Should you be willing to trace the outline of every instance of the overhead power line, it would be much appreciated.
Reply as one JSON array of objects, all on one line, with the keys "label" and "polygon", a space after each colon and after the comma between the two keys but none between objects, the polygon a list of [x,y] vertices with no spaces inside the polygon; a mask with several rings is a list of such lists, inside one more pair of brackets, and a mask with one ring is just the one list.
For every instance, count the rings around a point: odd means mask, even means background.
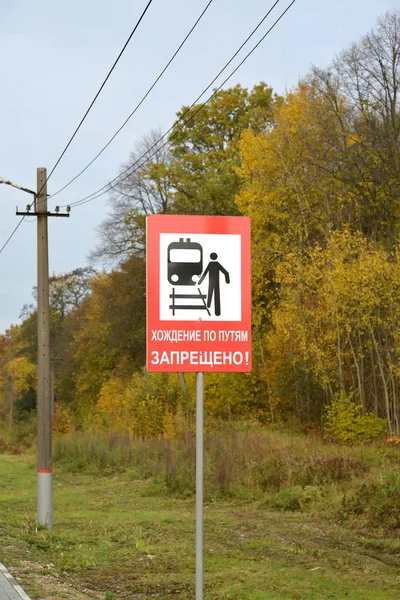
[{"label": "overhead power line", "polygon": [[86,171],[101,155],[109,146],[129,121],[146,99],[169,67],[184,45],[214,0],[210,0],[207,4],[187,34],[158,76],[142,98],[120,127],[92,160],[75,176],[67,183],[53,194],[49,197],[53,198],[68,187]]},{"label": "overhead power line", "polygon": [[[292,1],[276,20],[273,24],[222,83],[216,88],[211,96],[203,103],[197,109],[159,148],[158,145],[176,126],[187,114],[233,60],[262,24],[280,0],[277,0],[232,57],[221,70],[212,81],[190,106],[184,112],[181,116],[156,142],[131,165],[106,185],[89,195],[77,201],[70,203],[70,206],[78,206],[92,201],[102,196],[115,186],[111,185],[115,182],[121,182],[142,168],[149,160],[184,128],[210,101],[227,82],[239,69],[265,39],[294,4],[297,0]],[[146,155],[157,146],[157,150],[152,154],[146,157]],[[145,157],[144,161],[133,170],[133,167],[139,163]]]},{"label": "overhead power line", "polygon": [[[39,195],[45,186],[59,164],[85,120],[96,101],[102,91],[115,68],[136,31],[145,15],[153,0],[149,0],[145,8],[142,13],[128,38],[114,62],[106,77],[100,87],[81,120],[67,144],[43,184],[42,188],[37,195]],[[25,217],[22,217],[18,224],[13,231],[0,250],[0,254],[1,254],[12,238],[22,223]],[[32,207],[34,200],[29,206]]]},{"label": "overhead power line", "polygon": [[70,139],[62,152],[60,156],[47,177],[46,184],[62,159],[66,152],[76,135],[89,113],[106,84],[112,73],[139,26],[153,0],[149,0],[145,8],[142,13],[128,38],[116,59],[113,64],[107,75],[85,113]]},{"label": "overhead power line", "polygon": [[[121,176],[128,172],[154,148],[174,129],[179,122],[181,122],[193,107],[199,100],[211,87],[219,77],[228,67],[264,22],[280,0],[276,0],[272,6],[267,12],[248,36],[224,66],[202,92],[198,96],[194,101],[182,114],[174,123],[151,147],[136,160],[133,164],[129,166],[108,183],[89,195],[75,202],[71,203],[71,205],[77,205],[86,203],[101,196],[110,190],[110,187],[113,188],[112,184],[118,180],[123,181],[127,177],[121,178]],[[202,106],[203,107],[214,96],[211,96]],[[185,124],[176,132],[177,133],[182,130]],[[128,175],[133,174],[137,169]],[[150,159],[154,154],[147,158]],[[165,143],[161,148],[165,146]],[[187,122],[191,120],[190,118]]]},{"label": "overhead power line", "polygon": [[21,219],[8,238],[1,248],[0,250],[0,254],[1,254],[12,238],[22,223],[25,217],[22,217]]}]

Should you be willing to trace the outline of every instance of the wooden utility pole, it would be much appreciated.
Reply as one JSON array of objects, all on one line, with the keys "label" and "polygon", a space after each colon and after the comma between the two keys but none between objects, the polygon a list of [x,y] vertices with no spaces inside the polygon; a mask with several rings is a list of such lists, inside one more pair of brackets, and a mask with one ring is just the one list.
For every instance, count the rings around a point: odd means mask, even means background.
[{"label": "wooden utility pole", "polygon": [[38,460],[37,464],[38,482],[38,522],[51,530],[53,523],[52,492],[52,447],[51,398],[51,368],[49,318],[49,275],[48,252],[47,191],[47,176],[45,168],[37,168],[37,191],[35,211],[37,215],[37,264],[38,268],[37,297],[38,306],[37,310],[38,330],[38,403],[37,407],[38,423]]},{"label": "wooden utility pole", "polygon": [[49,316],[49,270],[48,247],[48,217],[69,217],[70,208],[67,206],[67,213],[60,213],[57,206],[54,213],[47,210],[47,173],[45,168],[37,168],[37,193],[0,179],[0,183],[7,183],[34,195],[34,211],[30,211],[32,205],[27,205],[27,212],[16,212],[17,215],[28,216],[37,216],[37,310],[38,332],[38,366],[37,371],[38,381],[37,404],[38,432],[37,491],[37,518],[39,523],[51,529],[53,525],[52,486],[52,389]]}]

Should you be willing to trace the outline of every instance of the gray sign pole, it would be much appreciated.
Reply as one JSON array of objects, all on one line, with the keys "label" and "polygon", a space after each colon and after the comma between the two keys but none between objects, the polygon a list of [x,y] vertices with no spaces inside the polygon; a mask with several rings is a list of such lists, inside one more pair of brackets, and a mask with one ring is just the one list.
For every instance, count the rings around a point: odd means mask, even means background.
[{"label": "gray sign pole", "polygon": [[203,398],[204,386],[204,373],[197,373],[196,376],[196,600],[203,600],[203,488],[204,482],[203,467],[204,457],[203,444],[204,402]]}]

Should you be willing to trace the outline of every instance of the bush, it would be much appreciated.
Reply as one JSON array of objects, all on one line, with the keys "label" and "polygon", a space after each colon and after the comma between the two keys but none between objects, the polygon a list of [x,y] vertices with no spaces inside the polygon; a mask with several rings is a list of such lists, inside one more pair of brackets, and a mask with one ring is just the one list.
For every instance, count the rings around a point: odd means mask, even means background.
[{"label": "bush", "polygon": [[52,432],[55,437],[67,434],[73,431],[73,422],[72,415],[62,404],[56,404],[52,420]]},{"label": "bush", "polygon": [[392,473],[381,481],[376,483],[363,484],[350,499],[344,498],[340,515],[345,518],[349,518],[354,515],[363,517],[370,525],[382,527],[389,529],[400,529],[400,473]]},{"label": "bush", "polygon": [[266,503],[269,508],[280,511],[300,511],[306,506],[321,500],[323,496],[323,492],[321,488],[317,486],[305,486],[303,490],[302,486],[297,485],[293,487],[283,489],[271,496]]},{"label": "bush", "polygon": [[339,444],[351,444],[369,442],[383,437],[386,430],[386,422],[372,413],[368,413],[364,416],[360,415],[361,407],[354,402],[351,398],[342,392],[334,401],[328,408],[325,428]]},{"label": "bush", "polygon": [[9,429],[8,423],[0,423],[0,453],[5,452],[9,452],[15,454],[22,454],[31,449],[35,445],[37,432],[37,426],[35,414],[28,419],[16,420],[13,424],[12,430]]},{"label": "bush", "polygon": [[301,510],[302,506],[303,490],[300,485],[293,488],[283,489],[275,495],[272,499],[270,503],[270,507],[275,510],[282,511],[297,511]]}]

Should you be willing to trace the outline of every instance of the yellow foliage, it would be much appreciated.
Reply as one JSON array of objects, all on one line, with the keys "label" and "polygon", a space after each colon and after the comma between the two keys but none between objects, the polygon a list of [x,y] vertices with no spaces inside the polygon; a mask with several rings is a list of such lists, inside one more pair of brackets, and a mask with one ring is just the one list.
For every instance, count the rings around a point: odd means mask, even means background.
[{"label": "yellow foliage", "polygon": [[101,387],[107,380],[112,368],[113,360],[113,354],[108,345],[108,333],[111,326],[104,317],[103,304],[109,284],[110,277],[106,273],[98,276],[92,281],[93,291],[91,296],[87,298],[79,318],[79,328],[74,332],[73,349],[74,360],[76,365],[76,395],[79,400],[79,408],[83,412],[95,404]]},{"label": "yellow foliage", "polygon": [[325,426],[326,429],[336,441],[342,444],[353,444],[367,442],[382,438],[386,430],[386,424],[384,420],[369,412],[365,416],[360,415],[361,410],[360,406],[356,405],[352,399],[343,394],[336,396],[334,401],[328,408]]},{"label": "yellow foliage", "polygon": [[32,364],[26,357],[20,356],[12,359],[7,362],[4,367],[4,371],[8,378],[14,377],[14,390],[17,396],[26,392],[31,388],[36,389],[37,385],[37,378],[36,365]]},{"label": "yellow foliage", "polygon": [[104,383],[101,389],[100,396],[97,404],[95,416],[93,424],[95,429],[101,431],[115,430],[116,431],[130,431],[129,420],[125,405],[122,399],[125,391],[126,385],[123,381],[116,377],[111,377],[108,381]]},{"label": "yellow foliage", "polygon": [[[277,269],[277,279],[280,285],[281,303],[273,313],[273,328],[267,335],[266,342],[271,364],[269,371],[273,386],[279,388],[279,381],[287,367],[300,385],[300,370],[309,382],[314,381],[320,386],[321,407],[324,401],[323,389],[328,390],[331,399],[336,389],[354,391],[364,415],[373,407],[389,419],[393,413],[399,381],[400,337],[398,332],[400,327],[400,306],[398,300],[400,281],[399,256],[387,253],[358,234],[344,230],[331,235],[329,246],[324,249],[318,246],[306,255],[290,253]],[[292,399],[285,398],[290,403]]]},{"label": "yellow foliage", "polygon": [[298,88],[288,94],[285,102],[276,106],[275,127],[267,133],[255,135],[250,129],[242,134],[240,146],[242,162],[237,171],[243,184],[236,200],[241,212],[252,217],[252,234],[254,323],[259,326],[273,307],[275,293],[265,284],[274,282],[276,265],[290,252],[303,253],[329,237],[331,231],[339,226],[347,204],[352,205],[353,199],[348,193],[348,187],[336,175],[336,163],[345,134],[336,115],[329,109],[328,102],[311,84],[301,83]]},{"label": "yellow foliage", "polygon": [[53,415],[52,426],[52,431],[54,436],[57,437],[62,435],[71,433],[74,429],[73,420],[71,413],[63,406],[61,404],[57,404]]},{"label": "yellow foliage", "polygon": [[159,374],[135,373],[128,383],[115,376],[111,377],[102,387],[93,424],[94,428],[101,431],[126,431],[141,437],[159,437],[170,434],[174,436],[182,427],[182,411],[185,406],[184,394],[177,374]]}]

